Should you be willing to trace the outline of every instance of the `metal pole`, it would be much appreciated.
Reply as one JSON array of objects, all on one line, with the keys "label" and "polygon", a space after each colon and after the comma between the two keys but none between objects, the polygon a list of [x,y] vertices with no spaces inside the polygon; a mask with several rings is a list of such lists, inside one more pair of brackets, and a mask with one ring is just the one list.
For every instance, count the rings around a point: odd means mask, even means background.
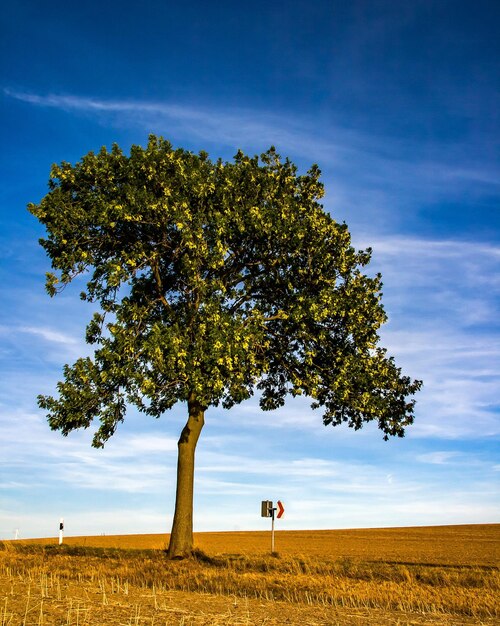
[{"label": "metal pole", "polygon": [[274,548],[275,544],[274,537],[274,530],[275,512],[276,508],[273,508],[272,511],[272,535],[271,548],[271,552],[274,553]]}]

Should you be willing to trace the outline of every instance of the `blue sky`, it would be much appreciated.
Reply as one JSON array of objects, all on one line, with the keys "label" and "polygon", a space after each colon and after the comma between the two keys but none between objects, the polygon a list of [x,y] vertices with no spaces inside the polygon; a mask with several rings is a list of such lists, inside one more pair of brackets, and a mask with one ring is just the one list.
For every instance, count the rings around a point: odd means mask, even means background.
[{"label": "blue sky", "polygon": [[228,410],[210,409],[198,448],[195,505],[195,530],[268,529],[269,521],[259,518],[261,499],[283,500],[286,510],[281,529],[362,527],[499,522],[499,335],[500,243],[498,145],[500,5],[492,1],[352,1],[200,2],[40,2],[20,0],[3,8],[0,57],[1,153],[0,470],[0,538],[57,535],[59,517],[65,517],[67,534],[169,532],[175,491],[176,441],[186,416],[181,404],[158,421],[133,412],[102,451],[90,448],[91,432],[77,432],[66,438],[50,431],[35,401],[38,393],[52,393],[65,364],[88,352],[83,330],[94,308],[79,301],[77,286],[52,299],[44,292],[44,275],[50,266],[37,242],[44,232],[25,207],[46,194],[50,164],[64,160],[74,162],[89,151],[117,141],[125,150],[133,143],[144,144],[152,131],[183,147],[230,160],[238,148],[254,155],[274,145],[303,171],[317,161],[326,187],[325,210],[349,225],[355,246],[374,248],[371,270],[384,276],[384,303],[389,316],[381,340],[409,376],[425,380],[407,438],[384,442],[376,429],[325,428],[303,398],[292,401],[275,413],[261,413],[255,399]]}]

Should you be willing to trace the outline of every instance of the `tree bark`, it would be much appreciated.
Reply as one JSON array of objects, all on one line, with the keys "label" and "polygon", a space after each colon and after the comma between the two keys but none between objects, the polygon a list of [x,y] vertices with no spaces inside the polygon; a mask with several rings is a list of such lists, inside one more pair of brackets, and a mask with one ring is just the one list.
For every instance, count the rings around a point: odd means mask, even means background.
[{"label": "tree bark", "polygon": [[193,504],[194,482],[195,451],[197,442],[204,424],[204,414],[205,408],[201,405],[191,396],[188,401],[188,421],[183,429],[178,442],[177,484],[175,510],[168,551],[168,558],[185,558],[193,552]]}]

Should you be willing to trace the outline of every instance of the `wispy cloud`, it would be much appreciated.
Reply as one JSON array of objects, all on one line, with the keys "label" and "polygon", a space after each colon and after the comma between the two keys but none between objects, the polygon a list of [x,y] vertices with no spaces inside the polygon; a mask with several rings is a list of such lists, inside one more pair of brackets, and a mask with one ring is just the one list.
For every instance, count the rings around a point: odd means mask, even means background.
[{"label": "wispy cloud", "polygon": [[416,423],[410,431],[411,436],[456,438],[490,436],[500,433],[498,406],[498,389],[500,385],[500,341],[498,335],[498,309],[500,290],[500,247],[490,244],[445,240],[429,240],[396,236],[373,239],[373,268],[381,271],[384,279],[384,302],[389,314],[389,324],[382,330],[382,342],[405,370],[424,380],[424,388],[418,399]]},{"label": "wispy cloud", "polygon": [[49,342],[66,345],[77,345],[79,342],[76,338],[64,333],[50,328],[40,327],[24,327],[22,326],[18,328],[19,332],[25,333],[37,336]]},{"label": "wispy cloud", "polygon": [[0,463],[5,476],[18,477],[4,483],[4,489],[12,488],[27,469],[37,475],[30,477],[26,486],[31,489],[40,488],[49,481],[69,484],[81,489],[88,489],[98,492],[153,493],[164,489],[166,481],[172,482],[177,448],[175,437],[157,435],[122,433],[110,442],[104,451],[90,448],[90,433],[80,431],[67,438],[50,431],[43,417],[39,414],[13,411],[9,420],[4,413],[0,422],[0,436],[6,447]]},{"label": "wispy cloud", "polygon": [[452,451],[434,451],[436,452],[427,453],[416,456],[418,462],[433,464],[441,465],[449,463],[451,460],[456,459],[459,453]]},{"label": "wispy cloud", "polygon": [[[167,129],[176,134],[180,132],[209,141],[216,141],[229,146],[255,144],[259,138],[266,138],[266,142],[274,142],[306,153],[310,153],[312,136],[288,124],[279,123],[279,116],[242,109],[226,110],[199,107],[195,108],[189,105],[160,102],[149,102],[130,100],[106,100],[68,95],[49,95],[45,96],[6,89],[4,93],[11,97],[34,105],[59,109],[64,111],[88,114],[117,114],[124,123],[156,130],[160,128]],[[324,147],[328,152],[328,156],[332,157],[333,144],[325,143]],[[315,149],[322,143],[314,140],[313,144]]]},{"label": "wispy cloud", "polygon": [[[196,140],[225,146],[234,150],[238,148],[261,151],[274,144],[283,152],[295,157],[324,164],[330,172],[335,171],[336,184],[328,197],[340,208],[346,200],[351,216],[356,214],[357,207],[375,212],[382,224],[388,207],[401,206],[416,199],[448,197],[460,194],[467,187],[469,193],[481,194],[483,187],[497,187],[500,183],[494,166],[486,161],[480,162],[481,152],[466,158],[463,150],[449,145],[435,145],[431,157],[419,149],[417,140],[402,140],[396,137],[380,136],[356,129],[328,124],[324,121],[305,117],[295,118],[282,111],[278,113],[262,110],[203,105],[195,106],[180,102],[157,102],[129,99],[112,100],[67,94],[54,94],[42,95],[20,90],[4,89],[5,96],[37,106],[53,108],[70,113],[95,116],[105,123],[133,128],[144,128],[147,132],[168,133],[168,137]],[[350,184],[354,177],[356,185]]]},{"label": "wispy cloud", "polygon": [[[82,311],[77,311],[75,316],[65,315],[61,323],[62,329],[57,329],[43,323],[39,325],[28,325],[6,324],[0,325],[0,334],[5,355],[3,376],[7,377],[15,375],[15,371],[18,366],[23,368],[25,372],[25,378],[24,383],[28,381],[30,368],[39,367],[42,362],[56,364],[72,362],[77,358],[89,354],[89,347],[82,337],[87,320],[82,315]],[[50,308],[42,304],[36,313],[41,318],[45,317],[51,323],[54,318],[54,313]],[[76,321],[81,319],[81,325],[78,330],[71,328]],[[22,318],[29,319],[29,312],[22,312]],[[39,372],[39,381],[45,375]],[[61,312],[56,305],[56,312]]]}]

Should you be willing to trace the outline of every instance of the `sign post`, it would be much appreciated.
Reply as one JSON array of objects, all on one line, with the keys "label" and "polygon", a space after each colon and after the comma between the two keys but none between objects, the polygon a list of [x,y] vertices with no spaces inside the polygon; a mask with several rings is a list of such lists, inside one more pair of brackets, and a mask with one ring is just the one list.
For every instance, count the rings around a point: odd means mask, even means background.
[{"label": "sign post", "polygon": [[63,542],[63,537],[64,523],[64,519],[62,518],[60,518],[59,531],[59,544],[60,546]]},{"label": "sign post", "polygon": [[276,518],[279,519],[283,516],[284,512],[284,507],[281,501],[277,501],[277,507],[273,507],[273,502],[267,500],[261,502],[261,517],[271,517],[272,521],[271,544],[271,552],[274,553],[275,549],[275,540],[274,536],[275,524],[275,512],[278,511]]},{"label": "sign post", "polygon": [[272,510],[272,526],[271,545],[271,553],[274,553],[275,549],[274,531],[275,513],[276,509],[274,507]]}]

